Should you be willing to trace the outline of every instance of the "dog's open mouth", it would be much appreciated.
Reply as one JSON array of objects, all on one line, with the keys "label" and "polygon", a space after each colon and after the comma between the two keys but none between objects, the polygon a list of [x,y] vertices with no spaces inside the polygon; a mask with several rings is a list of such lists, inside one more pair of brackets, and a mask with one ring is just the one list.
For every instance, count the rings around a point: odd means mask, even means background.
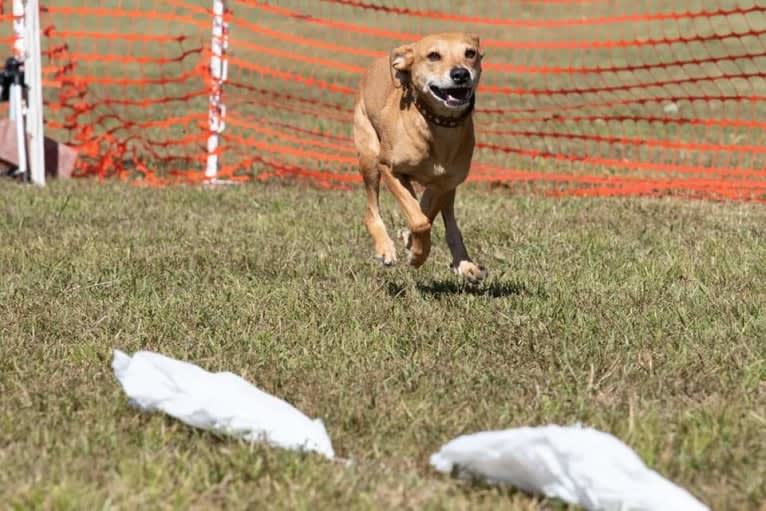
[{"label": "dog's open mouth", "polygon": [[457,87],[441,88],[431,84],[429,87],[432,94],[449,106],[462,106],[469,102],[473,93],[473,89],[470,87]]}]

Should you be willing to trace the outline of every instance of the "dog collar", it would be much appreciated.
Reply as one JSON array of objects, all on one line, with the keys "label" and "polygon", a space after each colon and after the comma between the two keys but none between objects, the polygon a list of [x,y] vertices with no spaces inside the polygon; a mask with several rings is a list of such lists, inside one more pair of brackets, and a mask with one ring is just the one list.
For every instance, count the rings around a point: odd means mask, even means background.
[{"label": "dog collar", "polygon": [[438,126],[452,128],[462,125],[464,121],[473,111],[475,103],[475,95],[472,95],[469,106],[457,117],[444,116],[433,113],[428,106],[421,100],[419,96],[416,96],[415,100],[415,104],[418,110],[428,123],[432,123]]}]

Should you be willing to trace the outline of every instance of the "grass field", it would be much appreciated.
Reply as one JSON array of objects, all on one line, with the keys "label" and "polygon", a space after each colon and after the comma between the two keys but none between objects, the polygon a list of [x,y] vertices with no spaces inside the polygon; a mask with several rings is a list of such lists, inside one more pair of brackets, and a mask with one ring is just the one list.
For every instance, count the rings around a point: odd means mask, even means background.
[{"label": "grass field", "polygon": [[[468,188],[457,200],[465,236],[477,260],[489,266],[492,278],[478,290],[467,290],[447,272],[448,257],[440,225],[431,260],[421,270],[381,268],[371,260],[371,246],[361,223],[363,193],[324,192],[301,187],[248,186],[215,190],[179,187],[152,191],[113,183],[54,182],[44,191],[0,181],[0,507],[16,509],[560,509],[562,504],[452,480],[428,469],[427,457],[453,436],[477,430],[580,421],[622,437],[651,466],[683,486],[717,510],[763,510],[766,493],[766,209],[749,205],[640,199],[622,200],[544,199]],[[339,455],[355,461],[348,467],[315,457],[269,449],[196,431],[166,417],[142,414],[129,406],[110,369],[111,350],[151,349],[216,370],[231,370],[325,421]]]},{"label": "grass field", "polygon": [[[362,225],[363,193],[324,192],[297,186],[255,186],[210,190],[182,187],[152,190],[112,183],[54,182],[42,191],[2,180],[0,195],[0,509],[563,509],[562,504],[453,480],[430,471],[426,460],[440,445],[459,434],[488,429],[580,421],[621,437],[649,464],[718,510],[766,510],[766,209],[744,204],[641,199],[619,200],[550,199],[468,188],[457,205],[469,249],[490,271],[491,279],[478,289],[467,289],[447,271],[449,259],[440,224],[431,260],[418,272],[403,266],[385,270],[372,261],[371,243]],[[482,94],[480,108],[507,108],[508,115],[478,114],[482,142],[566,157],[562,160],[479,148],[478,162],[523,170],[621,175],[624,169],[581,166],[567,156],[711,167],[763,168],[763,129],[618,120],[665,118],[668,100],[678,107],[677,120],[761,121],[764,102],[690,101],[685,95],[763,96],[763,12],[735,12],[746,1],[719,0],[711,17],[551,28],[471,25],[486,40],[523,41],[689,39],[689,44],[557,51],[491,48],[483,85],[571,92],[556,94]],[[48,86],[47,100],[75,102],[46,112],[50,134],[71,142],[70,117],[95,135],[113,129],[114,140],[101,141],[100,154],[134,169],[128,148],[160,176],[178,167],[201,169],[208,102],[205,46],[211,35],[207,0],[163,3],[144,0],[59,0],[41,22],[54,27],[43,46],[67,48],[73,78],[86,79],[87,95]],[[232,136],[253,137],[261,142],[354,156],[349,144],[351,97],[278,76],[285,73],[355,87],[358,73],[311,61],[366,67],[370,57],[354,50],[387,51],[400,41],[336,29],[255,7],[265,3],[236,0],[231,24],[224,164],[261,153]],[[338,455],[355,461],[349,466],[218,437],[130,408],[109,367],[112,349],[151,349],[215,370],[231,370],[325,421]],[[397,5],[506,19],[565,19],[712,9],[705,1],[662,0],[649,6],[590,3],[562,8],[552,4],[422,0]],[[413,33],[455,28],[455,22],[393,16],[343,3],[287,0],[273,4],[321,18]],[[598,141],[608,135],[727,147],[715,153]],[[262,151],[277,162],[336,172],[355,172],[354,164]],[[524,73],[498,70],[507,65],[637,68],[615,73]],[[337,43],[345,52],[279,39],[254,27]],[[261,134],[236,122],[265,120],[287,125]],[[670,173],[629,171],[629,175],[676,179]],[[256,175],[261,164],[249,164],[236,172]],[[180,34],[189,39],[169,44],[155,41]],[[597,136],[587,143],[558,134]],[[126,11],[106,18],[99,8]],[[307,137],[301,128],[335,138]],[[646,95],[650,102],[620,104]],[[560,107],[566,118],[545,115]],[[91,8],[73,15],[66,7]]]}]

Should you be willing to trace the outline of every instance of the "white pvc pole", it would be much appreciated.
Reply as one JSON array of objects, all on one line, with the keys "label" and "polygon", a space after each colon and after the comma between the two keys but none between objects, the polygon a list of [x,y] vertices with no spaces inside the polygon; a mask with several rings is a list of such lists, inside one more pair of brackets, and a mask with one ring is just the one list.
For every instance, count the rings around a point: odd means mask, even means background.
[{"label": "white pvc pole", "polygon": [[[26,45],[25,42],[25,10],[23,0],[13,0],[12,10],[13,18],[14,43],[13,48],[14,57],[20,62],[24,62]],[[9,118],[14,121],[22,112],[22,104],[15,101],[13,92],[11,93],[10,102]],[[23,140],[19,139],[16,143],[19,143]]]},{"label": "white pvc pole", "polygon": [[[10,103],[9,108],[9,116],[10,120],[15,121],[16,133],[18,166],[17,171],[20,175],[26,177],[27,170],[26,143],[24,124],[24,103],[22,86],[14,83],[11,87],[9,98]],[[14,56],[18,62],[24,62],[26,45],[25,40],[25,8],[22,0],[14,0],[12,5],[14,38]]]},{"label": "white pvc pole", "polygon": [[38,0],[27,0],[26,11],[26,22],[28,45],[28,49],[25,62],[25,80],[29,91],[28,95],[27,132],[30,136],[29,143],[30,175],[32,183],[43,186],[46,179],[44,153],[44,143],[42,89],[41,52],[40,41],[39,6]]},{"label": "white pvc pole", "polygon": [[11,86],[10,97],[11,106],[16,105],[15,119],[16,131],[18,167],[18,173],[23,176],[27,173],[27,163],[25,137],[23,107],[23,101],[22,86],[15,84]]},{"label": "white pvc pole", "polygon": [[211,92],[209,100],[209,135],[207,145],[208,155],[205,176],[209,181],[214,181],[218,173],[218,166],[219,160],[217,152],[219,145],[219,138],[225,127],[225,106],[222,101],[222,95],[223,85],[227,76],[227,69],[226,50],[228,46],[228,24],[224,20],[224,14],[226,10],[225,0],[213,0],[213,18],[211,47],[212,53],[210,65],[211,87]]}]

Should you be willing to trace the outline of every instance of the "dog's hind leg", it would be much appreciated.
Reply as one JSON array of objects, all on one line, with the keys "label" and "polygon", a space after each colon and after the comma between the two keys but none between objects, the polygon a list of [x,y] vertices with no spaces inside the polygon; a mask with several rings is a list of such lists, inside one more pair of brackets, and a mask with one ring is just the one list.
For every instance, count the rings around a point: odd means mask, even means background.
[{"label": "dog's hind leg", "polygon": [[487,275],[487,270],[482,266],[471,261],[464,243],[463,238],[456,220],[454,209],[455,190],[452,190],[445,196],[441,211],[445,227],[445,237],[452,256],[451,270],[461,276],[471,283],[480,283]]},{"label": "dog's hind leg", "polygon": [[355,144],[359,152],[359,170],[363,178],[367,197],[367,203],[364,223],[373,240],[375,249],[375,258],[385,265],[390,266],[396,264],[396,248],[387,231],[380,214],[379,193],[381,176],[377,166],[378,154],[380,150],[380,143],[377,135],[365,112],[363,104],[360,100],[356,107],[354,117],[354,128],[353,132]]}]

